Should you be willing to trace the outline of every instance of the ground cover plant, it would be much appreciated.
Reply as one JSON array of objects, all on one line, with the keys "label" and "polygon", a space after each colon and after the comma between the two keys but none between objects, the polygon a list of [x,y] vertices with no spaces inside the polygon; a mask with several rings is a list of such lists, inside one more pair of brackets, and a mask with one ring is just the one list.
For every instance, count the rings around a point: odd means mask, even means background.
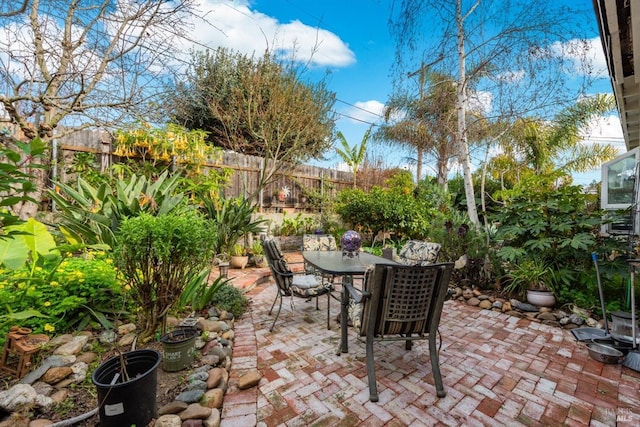
[{"label": "ground cover plant", "polygon": [[0,315],[0,340],[4,340],[8,328],[18,322],[38,332],[52,333],[84,328],[91,320],[106,328],[112,327],[115,313],[124,313],[127,309],[124,299],[124,292],[111,259],[105,252],[86,249],[77,252],[74,257],[69,245],[58,245],[45,225],[33,219],[7,228],[17,233],[10,239],[0,239],[0,297],[4,314]]}]

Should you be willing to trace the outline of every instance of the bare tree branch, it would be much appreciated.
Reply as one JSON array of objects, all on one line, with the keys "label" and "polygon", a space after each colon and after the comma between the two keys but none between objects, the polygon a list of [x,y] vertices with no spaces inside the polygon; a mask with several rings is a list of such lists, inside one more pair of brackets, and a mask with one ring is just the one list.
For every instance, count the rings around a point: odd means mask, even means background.
[{"label": "bare tree branch", "polygon": [[9,0],[9,8],[7,12],[1,12],[4,8],[4,1],[0,3],[1,6],[3,6],[0,10],[0,17],[10,17],[18,15],[23,13],[26,11],[29,1],[30,0],[23,0],[22,4],[15,9],[10,8],[15,6],[14,2],[16,1],[14,0]]}]

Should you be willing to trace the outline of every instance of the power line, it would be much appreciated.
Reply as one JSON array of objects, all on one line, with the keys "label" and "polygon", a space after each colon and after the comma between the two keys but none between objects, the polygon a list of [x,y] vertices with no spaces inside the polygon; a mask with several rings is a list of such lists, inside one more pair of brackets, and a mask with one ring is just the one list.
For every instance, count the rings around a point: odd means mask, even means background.
[{"label": "power line", "polygon": [[332,112],[341,116],[351,119],[355,121],[361,122],[367,124],[371,126],[375,126],[379,127],[380,125],[375,123],[369,122],[365,120],[357,118],[341,112],[334,110],[332,110]]},{"label": "power line", "polygon": [[353,104],[347,102],[336,98],[336,102],[337,101],[350,106],[357,109],[375,116],[380,117],[378,118],[382,118],[384,117],[379,114]]}]

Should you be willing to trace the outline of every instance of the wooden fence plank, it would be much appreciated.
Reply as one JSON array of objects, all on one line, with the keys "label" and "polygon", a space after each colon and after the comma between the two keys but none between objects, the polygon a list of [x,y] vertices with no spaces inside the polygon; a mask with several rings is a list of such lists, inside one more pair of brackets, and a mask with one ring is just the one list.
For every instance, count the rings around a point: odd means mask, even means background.
[{"label": "wooden fence plank", "polygon": [[[293,212],[314,212],[315,208],[305,201],[305,192],[329,193],[329,197],[335,197],[339,191],[352,186],[352,173],[309,165],[299,165],[292,170],[281,174],[277,173],[272,182],[264,187],[261,193],[256,197],[256,201],[264,212],[281,212],[285,210]],[[112,138],[107,131],[84,130],[56,140],[58,147],[58,160],[55,164],[58,169],[58,176],[63,180],[72,178],[64,171],[70,166],[75,152],[95,153],[102,172],[111,165],[118,162],[119,158],[113,155]],[[234,197],[244,194],[253,194],[257,192],[259,176],[263,159],[256,156],[249,156],[229,151],[224,151],[221,160],[204,164],[204,168],[227,168],[233,171],[228,187],[224,190],[226,195]],[[278,193],[284,186],[290,190],[289,196],[282,200],[278,200]]]}]

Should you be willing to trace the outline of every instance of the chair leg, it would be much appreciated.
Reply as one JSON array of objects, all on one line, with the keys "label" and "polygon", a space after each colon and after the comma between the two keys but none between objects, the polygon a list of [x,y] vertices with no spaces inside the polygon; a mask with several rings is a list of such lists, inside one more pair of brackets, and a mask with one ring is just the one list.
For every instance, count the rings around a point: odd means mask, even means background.
[{"label": "chair leg", "polygon": [[271,326],[269,330],[271,332],[273,331],[275,324],[279,316],[282,306],[282,301],[283,297],[281,293],[279,288],[278,287],[278,292],[275,299],[269,312],[269,315],[271,315],[273,309],[278,298],[280,299],[280,303],[275,317]]},{"label": "chair leg", "polygon": [[278,291],[273,303],[268,313],[269,313],[270,316],[272,312],[274,307],[277,300],[282,297],[281,294],[280,290],[278,287]]},{"label": "chair leg", "polygon": [[435,333],[431,334],[430,332],[428,340],[430,356],[435,385],[436,385],[436,393],[438,397],[446,397],[446,392],[443,383],[439,363],[439,358],[438,351],[436,347],[436,340]]},{"label": "chair leg", "polygon": [[327,294],[327,329],[330,330],[330,310],[331,298],[331,294],[329,291]]},{"label": "chair leg", "polygon": [[366,352],[367,372],[371,402],[378,402],[379,399],[378,396],[376,378],[374,362],[373,345],[373,340],[368,338],[365,345],[366,347]]},{"label": "chair leg", "polygon": [[[412,348],[413,341],[409,339],[408,338],[405,342],[405,350],[410,351]],[[410,337],[411,335],[412,334],[407,334],[407,337]]]}]

